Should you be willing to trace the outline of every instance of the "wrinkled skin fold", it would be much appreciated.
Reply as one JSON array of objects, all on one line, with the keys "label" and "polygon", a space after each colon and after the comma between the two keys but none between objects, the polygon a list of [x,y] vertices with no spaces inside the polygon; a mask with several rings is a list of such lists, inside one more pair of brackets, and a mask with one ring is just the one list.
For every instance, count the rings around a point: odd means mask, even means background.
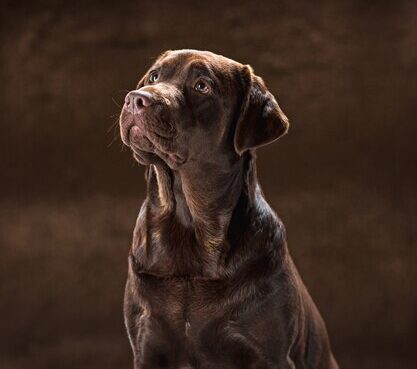
[{"label": "wrinkled skin fold", "polygon": [[136,222],[129,259],[124,305],[125,322],[133,352],[135,369],[175,368],[211,369],[260,368],[334,369],[338,367],[332,354],[325,325],[294,265],[287,248],[284,226],[265,200],[256,176],[256,149],[274,141],[288,131],[288,120],[260,77],[256,76],[251,67],[212,53],[193,50],[180,50],[163,53],[127,97],[120,118],[121,140],[129,147],[138,163],[146,166],[147,195]]}]

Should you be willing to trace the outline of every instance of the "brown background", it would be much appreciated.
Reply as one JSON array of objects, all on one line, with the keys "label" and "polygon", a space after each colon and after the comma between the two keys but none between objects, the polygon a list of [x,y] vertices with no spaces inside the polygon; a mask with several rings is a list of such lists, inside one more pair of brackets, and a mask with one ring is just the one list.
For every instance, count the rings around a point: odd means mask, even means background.
[{"label": "brown background", "polygon": [[267,197],[287,226],[290,249],[305,281],[326,320],[335,352],[342,368],[414,368],[417,324],[416,267],[417,231],[417,121],[417,3],[404,1],[381,2],[351,1],[309,2],[289,1],[256,1],[236,4],[211,1],[145,3],[128,0],[107,2],[94,1],[51,3],[2,2],[0,171],[1,175],[0,242],[0,368],[130,368],[132,363],[122,320],[122,298],[130,236],[144,192],[143,168],[137,166],[126,149],[122,151],[117,129],[111,129],[124,96],[157,55],[164,50],[188,47],[211,50],[252,65],[267,82],[292,122],[289,136],[259,152],[259,173]]}]

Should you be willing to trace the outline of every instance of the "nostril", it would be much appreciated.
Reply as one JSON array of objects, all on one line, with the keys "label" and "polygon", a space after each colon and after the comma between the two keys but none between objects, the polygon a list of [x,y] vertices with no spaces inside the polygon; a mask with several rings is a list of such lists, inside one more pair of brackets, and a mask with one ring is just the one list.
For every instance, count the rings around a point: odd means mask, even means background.
[{"label": "nostril", "polygon": [[138,101],[137,102],[137,106],[141,108],[150,106],[153,102],[153,98],[151,94],[149,92],[145,91],[142,91],[138,93],[137,97]]},{"label": "nostril", "polygon": [[143,99],[140,97],[139,96],[136,100],[136,103],[137,107],[141,108],[145,106]]},{"label": "nostril", "polygon": [[143,91],[131,91],[125,98],[125,105],[128,110],[133,113],[138,112],[143,109],[150,106],[153,102],[153,98],[151,94],[149,92]]}]

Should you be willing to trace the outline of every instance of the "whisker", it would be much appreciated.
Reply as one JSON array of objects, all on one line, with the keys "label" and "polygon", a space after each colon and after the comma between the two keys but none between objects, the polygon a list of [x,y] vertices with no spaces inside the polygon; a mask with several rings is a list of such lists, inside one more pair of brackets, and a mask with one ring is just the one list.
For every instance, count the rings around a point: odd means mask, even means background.
[{"label": "whisker", "polygon": [[114,104],[120,108],[122,108],[122,107],[113,97],[111,98]]},{"label": "whisker", "polygon": [[107,134],[108,133],[117,126],[119,122],[117,118],[114,123],[111,124],[107,130]]},{"label": "whisker", "polygon": [[110,142],[107,146],[109,148],[119,137],[119,131],[118,127],[119,123],[119,119],[117,117],[114,122],[109,126],[107,130],[107,134],[110,134],[111,131],[113,131],[113,136]]},{"label": "whisker", "polygon": [[107,146],[107,148],[110,148],[117,139],[117,136],[114,136],[112,140]]}]

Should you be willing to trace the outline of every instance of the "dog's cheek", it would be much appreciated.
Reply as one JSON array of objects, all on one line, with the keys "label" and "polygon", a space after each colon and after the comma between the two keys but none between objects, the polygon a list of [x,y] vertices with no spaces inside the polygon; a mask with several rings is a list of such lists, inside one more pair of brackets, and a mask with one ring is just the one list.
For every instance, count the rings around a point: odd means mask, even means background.
[{"label": "dog's cheek", "polygon": [[208,97],[208,98],[201,100],[198,104],[195,109],[194,116],[196,117],[196,121],[203,125],[205,128],[210,127],[221,121],[223,113],[222,105],[218,101],[213,98]]}]

